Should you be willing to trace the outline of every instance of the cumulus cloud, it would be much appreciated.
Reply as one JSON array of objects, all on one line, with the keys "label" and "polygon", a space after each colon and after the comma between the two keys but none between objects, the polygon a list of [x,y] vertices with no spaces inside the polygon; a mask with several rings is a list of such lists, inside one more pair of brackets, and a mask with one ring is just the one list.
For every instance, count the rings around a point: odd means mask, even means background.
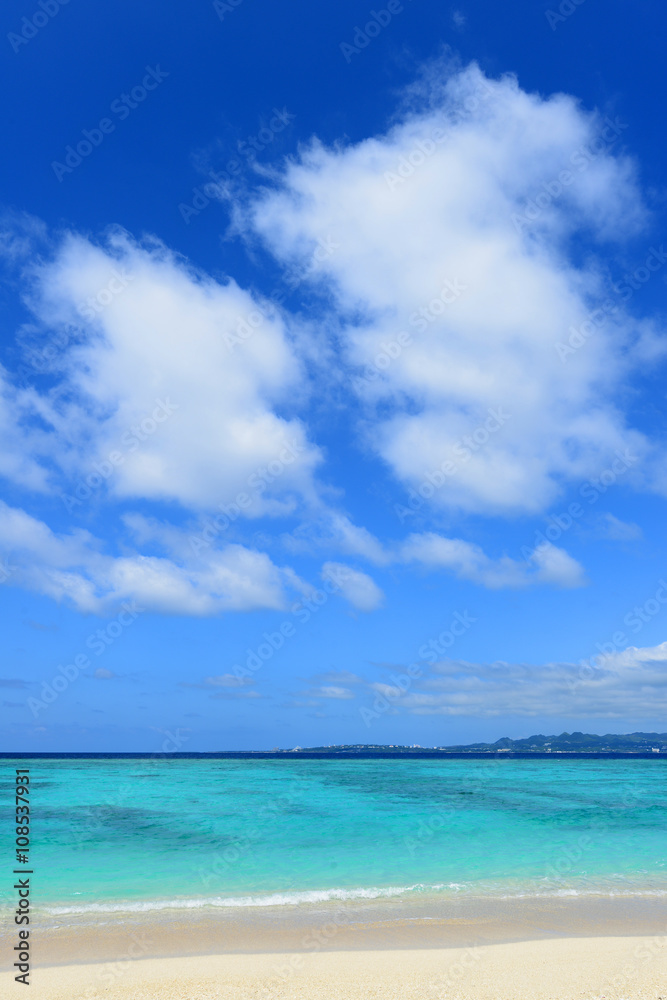
[{"label": "cumulus cloud", "polygon": [[495,560],[487,556],[479,546],[459,539],[447,538],[434,533],[412,534],[401,547],[400,556],[405,561],[418,563],[427,567],[450,569],[459,576],[492,589],[527,586],[533,584],[549,583],[564,587],[578,587],[584,583],[584,568],[566,552],[547,542],[537,547],[532,553],[530,561],[517,561],[505,555]]},{"label": "cumulus cloud", "polygon": [[187,560],[137,554],[114,557],[103,553],[101,542],[86,531],[79,529],[60,535],[24,511],[0,502],[0,546],[11,553],[15,564],[12,579],[29,589],[72,605],[80,611],[102,614],[118,606],[125,599],[135,599],[144,609],[166,613],[206,616],[228,611],[243,611],[259,608],[280,609],[286,606],[285,586],[292,586],[295,576],[290,570],[280,570],[265,554],[234,544],[209,552],[205,559]]},{"label": "cumulus cloud", "polygon": [[356,609],[366,612],[374,611],[382,604],[384,597],[383,593],[371,577],[344,564],[332,562],[327,562],[323,565],[321,575],[323,579],[331,580],[337,587],[345,599]]},{"label": "cumulus cloud", "polygon": [[[98,614],[129,597],[154,610],[195,615],[285,606],[286,590],[309,591],[290,567],[280,567],[254,546],[222,544],[231,521],[295,514],[301,525],[281,538],[290,550],[365,561],[379,568],[404,564],[447,571],[488,588],[584,584],[584,569],[567,552],[548,543],[537,547],[526,562],[490,556],[470,541],[427,532],[389,543],[352,521],[315,479],[324,455],[305,426],[305,402],[325,384],[336,384],[338,406],[349,408],[360,443],[411,491],[435,506],[491,515],[532,514],[546,509],[569,481],[595,479],[621,448],[635,455],[626,481],[660,488],[658,448],[628,425],[617,401],[632,356],[639,365],[665,354],[665,339],[651,323],[631,321],[595,256],[595,248],[639,232],[646,220],[632,162],[621,152],[625,124],[586,112],[566,94],[546,98],[524,92],[513,77],[488,80],[475,65],[453,73],[434,63],[410,91],[391,129],[365,141],[328,148],[315,140],[279,171],[263,171],[262,190],[233,205],[236,231],[265,244],[282,266],[318,295],[307,298],[312,313],[297,319],[229,278],[215,281],[152,238],[139,242],[117,229],[101,243],[71,233],[50,249],[43,228],[32,223],[0,231],[0,255],[23,264],[25,298],[34,318],[22,331],[23,342],[50,378],[36,386],[18,387],[0,370],[0,473],[24,490],[66,495],[71,505],[133,499],[177,504],[199,522],[196,552],[186,531],[156,519],[124,514],[133,545],[111,557],[100,540],[82,529],[58,533],[18,508],[0,508],[0,543],[18,557],[10,581]],[[345,599],[361,612],[379,608],[384,596],[373,578],[340,562],[326,562],[321,573],[335,578]],[[639,530],[607,514],[602,531],[606,537],[629,541]],[[589,253],[570,252],[583,236]]]},{"label": "cumulus cloud", "polygon": [[[278,415],[298,394],[302,372],[284,321],[275,308],[240,288],[231,278],[222,284],[198,273],[157,242],[141,246],[122,233],[114,233],[102,247],[74,234],[66,238],[53,259],[31,269],[29,301],[47,339],[60,329],[76,327],[80,334],[67,339],[52,368],[59,385],[50,393],[32,392],[24,404],[52,431],[41,444],[52,451],[76,498],[75,487],[95,472],[113,496],[177,501],[187,507],[204,508],[237,501],[241,517],[292,510],[298,501],[315,497],[313,472],[321,457],[298,418]],[[25,480],[35,476],[34,469],[11,466],[6,459],[7,473]]]},{"label": "cumulus cloud", "polygon": [[[584,479],[604,468],[615,449],[631,446],[642,457],[650,448],[642,433],[627,427],[611,393],[628,368],[621,348],[636,339],[643,324],[631,323],[590,253],[586,264],[574,263],[569,240],[582,234],[599,245],[637,232],[646,220],[630,160],[619,152],[625,124],[584,112],[574,99],[561,94],[546,99],[523,91],[512,76],[490,81],[474,65],[456,74],[430,73],[399,122],[386,133],[352,145],[327,148],[316,140],[250,203],[237,207],[237,226],[259,236],[286,268],[308,259],[322,234],[329,234],[339,248],[323,260],[311,280],[334,306],[352,382],[367,408],[363,440],[409,488],[438,479],[431,503],[491,514],[543,511],[567,482]],[[495,434],[485,428],[489,412],[500,407],[509,415]]]}]

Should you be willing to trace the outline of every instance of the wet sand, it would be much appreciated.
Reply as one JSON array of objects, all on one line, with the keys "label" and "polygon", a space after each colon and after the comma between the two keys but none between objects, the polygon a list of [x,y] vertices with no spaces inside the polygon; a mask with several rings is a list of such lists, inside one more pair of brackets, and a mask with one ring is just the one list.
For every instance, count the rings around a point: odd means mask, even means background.
[{"label": "wet sand", "polygon": [[138,912],[51,916],[36,914],[33,923],[34,959],[42,965],[52,965],[109,961],[125,955],[137,959],[239,953],[309,953],[325,951],[450,949],[563,937],[654,937],[667,933],[667,899],[663,896],[552,896],[509,898],[473,897],[448,898],[426,897],[408,902],[400,898],[282,906],[169,909]]}]

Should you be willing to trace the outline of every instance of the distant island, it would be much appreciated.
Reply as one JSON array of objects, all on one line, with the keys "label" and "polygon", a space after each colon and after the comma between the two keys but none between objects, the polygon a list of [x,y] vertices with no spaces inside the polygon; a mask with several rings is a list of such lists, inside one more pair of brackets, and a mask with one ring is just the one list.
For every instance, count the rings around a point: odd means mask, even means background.
[{"label": "distant island", "polygon": [[514,740],[508,737],[503,737],[494,743],[476,743],[465,745],[437,746],[360,744],[307,747],[298,746],[288,750],[275,750],[290,753],[333,753],[348,754],[377,752],[402,754],[419,753],[453,753],[458,754],[471,753],[478,754],[518,752],[522,754],[543,753],[667,753],[667,733],[644,733],[638,732],[624,735],[612,734],[601,735],[565,732],[559,735],[547,736],[540,734],[523,739]]}]

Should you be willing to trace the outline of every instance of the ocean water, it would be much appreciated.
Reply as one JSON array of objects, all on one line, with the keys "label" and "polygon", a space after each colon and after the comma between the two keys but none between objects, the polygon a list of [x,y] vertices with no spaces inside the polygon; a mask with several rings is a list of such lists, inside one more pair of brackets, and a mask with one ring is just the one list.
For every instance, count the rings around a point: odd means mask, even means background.
[{"label": "ocean water", "polygon": [[[36,907],[54,915],[226,907],[262,907],[327,901],[462,895],[499,897],[582,894],[667,894],[667,766],[662,759],[448,759],[170,759],[41,759],[0,761],[2,815],[9,816],[13,806],[14,767],[30,767],[33,898]],[[1,838],[13,856],[13,831],[6,820]],[[12,902],[5,892],[0,907]]]}]

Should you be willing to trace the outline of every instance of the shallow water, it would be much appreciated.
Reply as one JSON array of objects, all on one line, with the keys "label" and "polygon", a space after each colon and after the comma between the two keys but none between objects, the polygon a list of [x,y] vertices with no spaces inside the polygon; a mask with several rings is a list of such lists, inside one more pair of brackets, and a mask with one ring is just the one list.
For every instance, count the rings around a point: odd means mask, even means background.
[{"label": "shallow water", "polygon": [[0,762],[0,796],[4,809],[12,807],[14,767],[31,767],[33,903],[54,916],[79,913],[276,906],[337,900],[404,899],[462,896],[513,897],[585,894],[667,894],[667,775],[664,760],[557,759],[423,760],[173,759],[43,759]]}]

